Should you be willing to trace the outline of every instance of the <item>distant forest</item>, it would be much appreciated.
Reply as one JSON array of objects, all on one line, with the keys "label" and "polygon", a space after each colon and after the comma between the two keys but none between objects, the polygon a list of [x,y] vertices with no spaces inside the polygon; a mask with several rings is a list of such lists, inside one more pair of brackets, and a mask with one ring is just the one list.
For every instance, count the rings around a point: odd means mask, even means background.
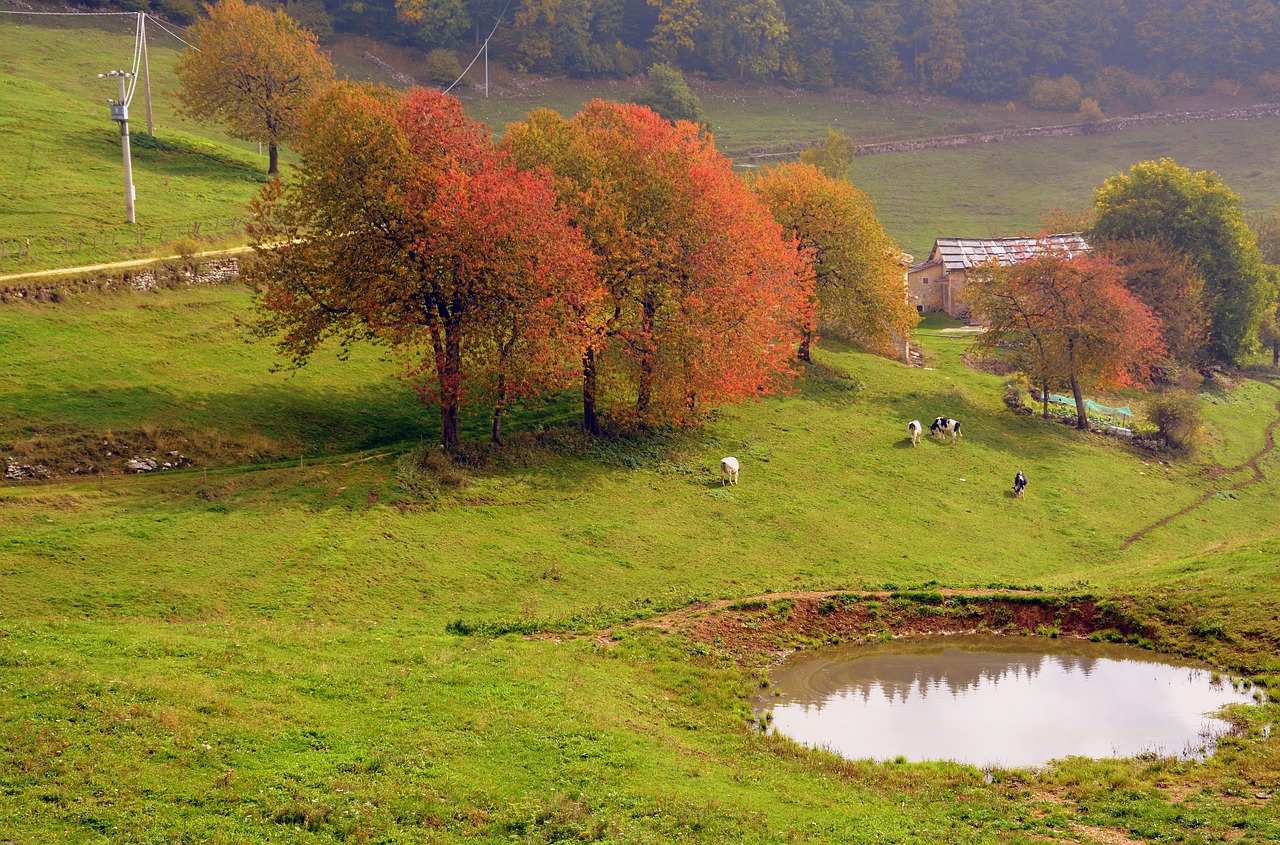
[{"label": "distant forest", "polygon": [[[502,18],[491,43],[491,55],[521,70],[583,77],[632,76],[659,60],[708,78],[768,81],[813,91],[849,85],[880,93],[905,88],[982,100],[1010,99],[1032,93],[1037,81],[1050,102],[1069,99],[1076,85],[1105,105],[1120,99],[1144,109],[1159,96],[1246,84],[1265,97],[1280,96],[1280,3],[1269,0],[818,0],[509,0],[288,0],[280,6],[323,38],[341,30],[427,51],[444,49],[473,51]],[[189,19],[196,14],[196,0],[150,0],[157,11]],[[137,8],[149,0],[121,0],[118,5]]]}]

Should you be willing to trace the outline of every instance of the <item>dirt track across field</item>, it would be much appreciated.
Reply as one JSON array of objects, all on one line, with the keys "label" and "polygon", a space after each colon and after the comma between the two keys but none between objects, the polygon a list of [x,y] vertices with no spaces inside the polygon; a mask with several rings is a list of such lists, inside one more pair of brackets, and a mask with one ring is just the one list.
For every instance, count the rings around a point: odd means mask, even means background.
[{"label": "dirt track across field", "polygon": [[[1259,460],[1274,450],[1274,431],[1280,423],[1279,416],[1266,427],[1263,448],[1246,461],[1233,467],[1224,467],[1219,464],[1207,471],[1206,478],[1213,480],[1225,476],[1233,475],[1247,469],[1251,471],[1251,476],[1227,488],[1227,492],[1233,492],[1263,480],[1265,477],[1258,464]],[[1194,511],[1222,491],[1216,490],[1204,494],[1200,499],[1184,508],[1144,528],[1127,538],[1121,545],[1121,549],[1127,549],[1135,542],[1152,531],[1168,524],[1174,520]],[[1266,378],[1246,373],[1243,377],[1280,389],[1274,382]],[[1276,406],[1276,410],[1280,413],[1280,401]]]}]

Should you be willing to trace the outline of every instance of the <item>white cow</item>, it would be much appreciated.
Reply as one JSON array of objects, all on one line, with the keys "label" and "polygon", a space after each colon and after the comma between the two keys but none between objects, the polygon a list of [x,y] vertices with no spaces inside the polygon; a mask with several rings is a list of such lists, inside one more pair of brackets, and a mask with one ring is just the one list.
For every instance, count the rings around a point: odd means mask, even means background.
[{"label": "white cow", "polygon": [[739,462],[736,457],[726,457],[721,460],[720,464],[722,481],[722,486],[729,483],[738,484]]},{"label": "white cow", "polygon": [[931,425],[931,432],[936,435],[950,433],[953,446],[960,434],[960,421],[944,417],[937,417]]},{"label": "white cow", "polygon": [[922,425],[918,420],[914,420],[909,423],[907,428],[912,446],[915,447],[922,432]]}]

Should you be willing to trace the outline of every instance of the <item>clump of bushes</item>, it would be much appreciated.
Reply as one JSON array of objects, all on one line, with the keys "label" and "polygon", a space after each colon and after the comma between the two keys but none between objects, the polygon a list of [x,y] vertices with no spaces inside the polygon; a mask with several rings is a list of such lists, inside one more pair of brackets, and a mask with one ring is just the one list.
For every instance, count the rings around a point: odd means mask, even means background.
[{"label": "clump of bushes", "polygon": [[1280,73],[1263,72],[1256,80],[1256,85],[1260,94],[1264,97],[1270,100],[1280,100]]},{"label": "clump of bushes", "polygon": [[1086,133],[1091,133],[1106,118],[1098,102],[1090,97],[1081,101],[1077,116],[1079,121],[1083,126]]},{"label": "clump of bushes", "polygon": [[438,48],[428,52],[424,58],[422,74],[432,83],[444,85],[450,84],[457,80],[463,74],[463,68],[455,52],[445,48]]},{"label": "clump of bushes", "polygon": [[1159,83],[1139,76],[1123,68],[1115,67],[1108,67],[1101,70],[1095,79],[1094,87],[1099,101],[1108,103],[1123,100],[1136,110],[1144,111],[1153,107],[1162,93]]},{"label": "clump of bushes", "polygon": [[1034,77],[1029,93],[1030,102],[1033,108],[1040,111],[1059,112],[1069,112],[1077,109],[1083,97],[1083,89],[1079,81],[1068,74],[1055,80],[1045,76]]},{"label": "clump of bushes", "polygon": [[399,488],[405,493],[425,499],[434,499],[445,489],[461,490],[467,486],[469,479],[466,469],[458,465],[453,458],[437,447],[422,446],[400,457],[396,462],[395,475]]},{"label": "clump of bushes", "polygon": [[1188,390],[1171,390],[1154,396],[1147,404],[1147,416],[1169,448],[1187,455],[1194,454],[1204,441],[1203,404],[1197,395]]}]

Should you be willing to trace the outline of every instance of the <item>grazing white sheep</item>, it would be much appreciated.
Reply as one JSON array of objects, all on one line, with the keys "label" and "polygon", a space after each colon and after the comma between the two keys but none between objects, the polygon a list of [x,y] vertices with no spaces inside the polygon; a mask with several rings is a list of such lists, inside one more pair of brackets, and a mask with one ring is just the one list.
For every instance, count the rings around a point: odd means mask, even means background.
[{"label": "grazing white sheep", "polygon": [[907,427],[912,447],[915,447],[922,432],[922,425],[918,420],[914,420],[909,423]]},{"label": "grazing white sheep", "polygon": [[931,431],[934,435],[951,433],[952,443],[954,445],[960,433],[960,421],[944,417],[937,417],[931,425]]},{"label": "grazing white sheep", "polygon": [[739,464],[737,457],[726,457],[721,460],[720,464],[722,481],[722,486],[729,483],[738,484]]},{"label": "grazing white sheep", "polygon": [[1018,471],[1015,477],[1013,486],[1014,488],[1015,495],[1021,496],[1027,487],[1027,479],[1025,475],[1022,471]]}]

